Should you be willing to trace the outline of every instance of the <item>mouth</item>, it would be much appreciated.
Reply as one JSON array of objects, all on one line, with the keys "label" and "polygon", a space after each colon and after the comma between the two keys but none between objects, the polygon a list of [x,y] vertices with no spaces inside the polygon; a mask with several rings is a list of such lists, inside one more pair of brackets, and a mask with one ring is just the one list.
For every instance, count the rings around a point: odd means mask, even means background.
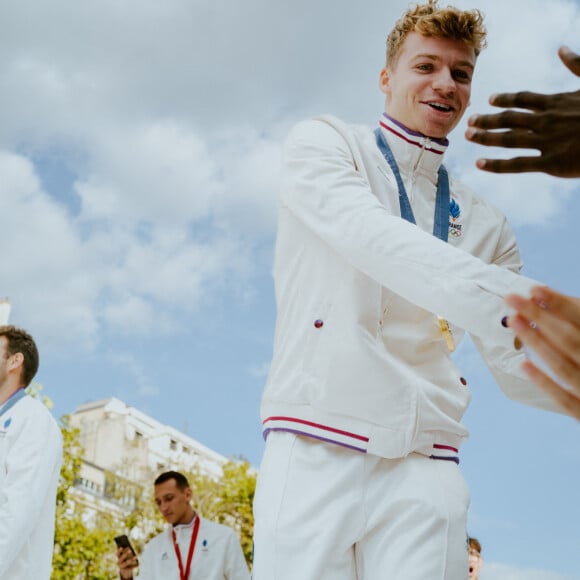
[{"label": "mouth", "polygon": [[473,574],[474,570],[473,566],[469,566],[469,575],[471,576]]},{"label": "mouth", "polygon": [[426,104],[433,109],[440,112],[446,113],[454,111],[456,109],[450,105],[438,102],[426,102],[423,104]]}]

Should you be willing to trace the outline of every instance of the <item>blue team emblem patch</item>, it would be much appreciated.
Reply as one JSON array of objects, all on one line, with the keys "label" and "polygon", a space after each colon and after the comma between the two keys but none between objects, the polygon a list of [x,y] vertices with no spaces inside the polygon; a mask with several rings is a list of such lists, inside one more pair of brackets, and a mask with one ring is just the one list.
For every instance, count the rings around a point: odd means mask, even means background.
[{"label": "blue team emblem patch", "polygon": [[10,425],[12,421],[11,417],[10,419],[9,417],[4,423],[3,427],[5,428],[3,429],[7,429]]},{"label": "blue team emblem patch", "polygon": [[460,238],[462,235],[462,224],[458,223],[461,216],[461,210],[459,205],[453,197],[450,202],[450,209],[449,232],[449,236],[456,238]]}]

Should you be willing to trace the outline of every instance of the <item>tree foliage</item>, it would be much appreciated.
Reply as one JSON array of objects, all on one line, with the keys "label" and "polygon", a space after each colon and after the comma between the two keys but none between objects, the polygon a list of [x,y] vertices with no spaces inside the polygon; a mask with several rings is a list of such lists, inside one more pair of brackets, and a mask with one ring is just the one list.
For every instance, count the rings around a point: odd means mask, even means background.
[{"label": "tree foliage", "polygon": [[115,516],[99,512],[92,513],[74,497],[73,490],[75,482],[79,479],[83,450],[79,440],[79,430],[71,427],[67,415],[61,418],[61,430],[63,437],[63,461],[57,493],[56,518],[52,580],[109,580],[117,575],[110,530],[116,525]]}]

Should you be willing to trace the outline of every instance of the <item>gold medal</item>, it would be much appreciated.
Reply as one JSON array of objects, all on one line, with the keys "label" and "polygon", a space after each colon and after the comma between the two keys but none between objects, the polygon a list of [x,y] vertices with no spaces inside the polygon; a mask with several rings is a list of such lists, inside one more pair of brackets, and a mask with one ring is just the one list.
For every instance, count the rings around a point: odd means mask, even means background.
[{"label": "gold medal", "polygon": [[439,327],[444,338],[449,351],[452,352],[455,350],[455,344],[453,336],[452,331],[447,320],[443,318],[438,316]]}]

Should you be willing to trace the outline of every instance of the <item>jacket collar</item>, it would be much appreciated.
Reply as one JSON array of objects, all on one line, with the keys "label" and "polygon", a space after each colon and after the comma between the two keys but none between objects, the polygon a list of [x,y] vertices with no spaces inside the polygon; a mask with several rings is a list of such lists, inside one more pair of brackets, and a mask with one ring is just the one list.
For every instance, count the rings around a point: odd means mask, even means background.
[{"label": "jacket collar", "polygon": [[379,121],[380,127],[397,161],[400,171],[405,174],[419,171],[432,174],[437,172],[449,144],[448,139],[437,139],[428,137],[418,132],[412,131],[396,120],[383,113]]}]

